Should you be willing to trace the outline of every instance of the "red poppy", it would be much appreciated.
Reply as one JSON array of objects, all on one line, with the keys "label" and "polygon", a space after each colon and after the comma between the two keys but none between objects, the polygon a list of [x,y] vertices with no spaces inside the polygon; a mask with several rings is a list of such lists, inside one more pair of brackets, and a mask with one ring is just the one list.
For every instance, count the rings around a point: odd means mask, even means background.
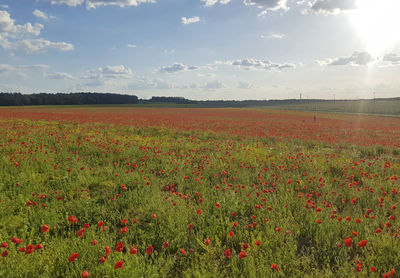
[{"label": "red poppy", "polygon": [[84,270],[81,275],[82,278],[86,278],[90,276],[90,274],[85,270]]},{"label": "red poppy", "polygon": [[234,236],[234,232],[232,230],[228,235],[228,237],[233,237]]},{"label": "red poppy", "polygon": [[5,250],[5,251],[1,253],[1,257],[7,257],[8,255],[8,250]]},{"label": "red poppy", "polygon": [[116,251],[118,252],[122,252],[124,247],[123,243],[122,242],[118,242],[115,248]]},{"label": "red poppy", "polygon": [[319,219],[317,219],[316,222],[317,224],[321,224],[323,222]]},{"label": "red poppy", "polygon": [[127,227],[123,227],[120,231],[121,234],[123,234],[127,232]]},{"label": "red poppy", "polygon": [[375,267],[371,267],[370,270],[372,272],[377,272],[377,269]]},{"label": "red poppy", "polygon": [[25,254],[31,254],[34,250],[34,246],[33,245],[30,245],[26,246],[25,250]]},{"label": "red poppy", "polygon": [[49,226],[47,225],[43,225],[41,228],[41,232],[44,233],[48,232],[49,230]]},{"label": "red poppy", "polygon": [[43,247],[43,245],[41,244],[37,244],[34,249],[37,250],[44,248]]},{"label": "red poppy", "polygon": [[102,263],[104,263],[106,259],[104,258],[106,257],[102,257],[98,260]]},{"label": "red poppy", "polygon": [[347,237],[344,239],[344,242],[347,247],[351,247],[353,243],[351,238]]},{"label": "red poppy", "polygon": [[193,227],[193,224],[191,222],[188,226],[188,228],[190,231]]},{"label": "red poppy", "polygon": [[117,261],[114,266],[114,269],[118,269],[119,268],[123,269],[123,263],[125,262],[121,261]]},{"label": "red poppy", "polygon": [[280,270],[276,264],[271,264],[271,269],[272,269],[279,272]]},{"label": "red poppy", "polygon": [[135,255],[137,254],[138,250],[136,246],[133,246],[130,250],[130,254]]},{"label": "red poppy", "polygon": [[168,248],[169,244],[169,243],[167,240],[165,243],[164,241],[163,248],[167,249],[165,248]]},{"label": "red poppy", "polygon": [[21,239],[14,237],[13,236],[12,241],[13,243],[17,244],[21,244],[23,241]]},{"label": "red poppy", "polygon": [[91,245],[97,245],[98,243],[98,242],[95,238],[91,243]]},{"label": "red poppy", "polygon": [[149,245],[146,251],[147,256],[148,255],[153,254],[151,253],[155,250],[154,249],[152,245]]},{"label": "red poppy", "polygon": [[246,250],[247,250],[249,246],[248,245],[247,243],[244,243],[242,246],[243,249]]},{"label": "red poppy", "polygon": [[224,254],[227,258],[231,258],[231,250],[230,249],[226,249],[224,253]]},{"label": "red poppy", "polygon": [[203,213],[202,209],[199,209],[195,212],[200,215]]},{"label": "red poppy", "polygon": [[83,228],[77,231],[77,235],[81,238],[82,238],[86,230],[86,228]]},{"label": "red poppy", "polygon": [[365,247],[367,243],[367,240],[361,240],[358,244],[359,247]]},{"label": "red poppy", "polygon": [[97,224],[98,229],[99,228],[104,225],[104,222],[103,221],[99,221]]},{"label": "red poppy", "polygon": [[255,245],[259,246],[261,244],[260,240],[256,240],[258,241],[255,241]]},{"label": "red poppy", "polygon": [[206,245],[209,245],[211,241],[211,239],[210,238],[206,238],[204,241],[205,246]]},{"label": "red poppy", "polygon": [[247,253],[243,250],[239,253],[239,258],[242,259],[246,257],[247,257]]},{"label": "red poppy", "polygon": [[68,221],[71,223],[77,223],[78,221],[78,219],[73,215],[72,215],[68,217]]},{"label": "red poppy", "polygon": [[186,255],[186,251],[182,248],[180,248],[180,252],[182,255]]},{"label": "red poppy", "polygon": [[351,232],[355,238],[356,237],[358,236],[358,233],[354,231]]},{"label": "red poppy", "polygon": [[74,253],[69,257],[68,261],[71,262],[73,262],[78,258],[79,254],[78,253]]},{"label": "red poppy", "polygon": [[0,247],[7,248],[8,248],[8,244],[6,242],[2,242]]}]

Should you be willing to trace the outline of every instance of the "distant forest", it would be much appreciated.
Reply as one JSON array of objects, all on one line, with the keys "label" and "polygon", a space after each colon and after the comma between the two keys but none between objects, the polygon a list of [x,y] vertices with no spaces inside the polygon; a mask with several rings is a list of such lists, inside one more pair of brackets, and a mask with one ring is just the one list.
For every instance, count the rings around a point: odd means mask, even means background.
[{"label": "distant forest", "polygon": [[[130,104],[147,106],[166,106],[189,107],[259,107],[272,106],[278,108],[298,110],[319,111],[379,113],[383,113],[387,112],[395,114],[400,113],[400,98],[379,98],[371,100],[337,100],[309,99],[305,100],[297,99],[273,100],[207,100],[203,101],[191,100],[181,97],[175,97],[155,96],[150,99],[140,99],[134,95],[126,95],[109,93],[76,92],[78,93],[60,93],[52,94],[46,93],[32,94],[10,93],[0,93],[0,106],[18,106],[41,105],[85,105]],[[390,107],[394,111],[388,111]]]}]

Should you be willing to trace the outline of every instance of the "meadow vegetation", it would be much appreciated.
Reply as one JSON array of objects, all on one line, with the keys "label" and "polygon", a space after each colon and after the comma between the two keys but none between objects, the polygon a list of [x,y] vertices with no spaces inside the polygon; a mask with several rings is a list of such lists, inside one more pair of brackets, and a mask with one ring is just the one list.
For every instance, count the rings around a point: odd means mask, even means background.
[{"label": "meadow vegetation", "polygon": [[111,109],[57,109],[40,109],[9,109],[0,111],[0,277],[126,277],[395,277],[400,269],[399,213],[400,157],[399,152],[400,120],[375,118],[320,114],[315,124],[310,114],[303,113],[249,110],[127,109],[121,112]]}]

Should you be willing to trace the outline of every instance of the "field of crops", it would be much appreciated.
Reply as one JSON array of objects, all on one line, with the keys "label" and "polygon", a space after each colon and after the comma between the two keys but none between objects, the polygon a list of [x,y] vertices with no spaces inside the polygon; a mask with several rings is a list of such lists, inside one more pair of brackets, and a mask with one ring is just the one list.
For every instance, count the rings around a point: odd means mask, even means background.
[{"label": "field of crops", "polygon": [[400,197],[400,119],[393,118],[332,114],[317,114],[315,123],[313,113],[247,109],[98,108],[83,107],[53,108],[0,108],[0,277],[397,277],[400,270]]}]

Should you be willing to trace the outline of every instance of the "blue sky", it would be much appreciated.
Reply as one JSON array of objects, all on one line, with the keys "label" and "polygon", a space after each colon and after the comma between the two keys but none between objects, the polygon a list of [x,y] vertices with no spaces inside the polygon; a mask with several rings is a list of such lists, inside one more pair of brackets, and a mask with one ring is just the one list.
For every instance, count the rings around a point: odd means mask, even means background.
[{"label": "blue sky", "polygon": [[193,99],[273,99],[298,98],[301,92],[303,98],[371,98],[374,92],[377,97],[387,97],[400,96],[400,33],[397,29],[400,24],[399,14],[400,4],[397,0],[189,0],[0,0],[0,91],[16,91],[24,93],[89,91],[94,92],[112,92],[137,95],[142,98],[154,96],[181,96]]}]

